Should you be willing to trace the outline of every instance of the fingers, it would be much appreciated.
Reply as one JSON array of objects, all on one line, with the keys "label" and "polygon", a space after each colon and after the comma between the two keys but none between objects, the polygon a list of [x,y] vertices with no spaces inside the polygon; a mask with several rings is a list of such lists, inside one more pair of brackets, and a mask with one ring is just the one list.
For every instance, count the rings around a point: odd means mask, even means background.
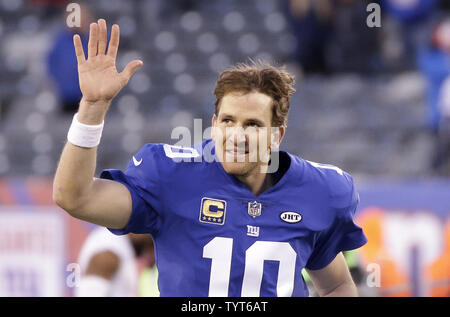
[{"label": "fingers", "polygon": [[75,51],[76,56],[78,64],[85,62],[85,55],[82,44],[80,36],[77,34],[75,34],[73,38],[73,40]]},{"label": "fingers", "polygon": [[88,47],[88,59],[97,55],[98,49],[99,27],[97,23],[91,23],[90,28],[89,38]]},{"label": "fingers", "polygon": [[106,48],[108,47],[107,55],[115,59],[116,59],[119,45],[120,33],[120,27],[116,24],[112,25],[111,36],[110,41],[108,46],[107,33],[107,25],[105,19],[99,19],[97,23],[91,23],[90,28],[88,48],[88,58],[96,56],[98,54],[105,54]]},{"label": "fingers", "polygon": [[110,42],[109,43],[107,55],[115,59],[116,59],[118,49],[119,45],[120,31],[119,25],[115,24],[112,26]]},{"label": "fingers", "polygon": [[140,60],[134,60],[130,62],[121,73],[120,75],[121,75],[125,83],[127,83],[132,76],[136,71],[137,69],[143,65],[143,62]]},{"label": "fingers", "polygon": [[107,28],[106,21],[103,19],[99,19],[98,22],[99,30],[98,49],[98,54],[105,54],[107,43]]}]

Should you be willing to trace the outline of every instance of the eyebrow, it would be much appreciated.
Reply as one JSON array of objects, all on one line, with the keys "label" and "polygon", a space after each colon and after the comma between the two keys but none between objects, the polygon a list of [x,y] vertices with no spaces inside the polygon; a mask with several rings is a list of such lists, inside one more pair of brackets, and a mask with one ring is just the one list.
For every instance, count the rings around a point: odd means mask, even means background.
[{"label": "eyebrow", "polygon": [[[259,119],[257,118],[249,118],[245,119],[245,121],[246,123],[250,122],[254,122],[260,125],[261,126],[265,126],[265,123]],[[219,115],[219,120],[230,119],[235,119],[235,117],[233,115],[225,113]]]},{"label": "eyebrow", "polygon": [[230,114],[223,113],[219,115],[219,119],[230,118],[234,118],[234,116]]}]

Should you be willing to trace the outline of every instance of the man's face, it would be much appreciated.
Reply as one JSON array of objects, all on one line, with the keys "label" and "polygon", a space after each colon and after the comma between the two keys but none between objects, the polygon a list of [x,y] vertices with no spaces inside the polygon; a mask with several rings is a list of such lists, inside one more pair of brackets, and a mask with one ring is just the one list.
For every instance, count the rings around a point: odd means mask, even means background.
[{"label": "man's face", "polygon": [[[216,153],[226,172],[238,176],[246,176],[255,173],[259,173],[263,164],[267,165],[271,149],[271,138],[278,138],[271,134],[272,108],[272,98],[267,95],[257,92],[245,93],[230,93],[224,96],[221,101],[218,114],[213,116],[212,123],[213,128],[212,137],[215,142]],[[284,133],[284,127],[283,131],[277,142],[281,141],[281,138]]]}]

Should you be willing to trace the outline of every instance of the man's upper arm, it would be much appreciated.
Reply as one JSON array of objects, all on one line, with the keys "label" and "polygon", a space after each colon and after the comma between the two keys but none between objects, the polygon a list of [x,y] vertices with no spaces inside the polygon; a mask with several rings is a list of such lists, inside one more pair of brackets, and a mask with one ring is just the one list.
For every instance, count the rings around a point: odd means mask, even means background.
[{"label": "man's upper arm", "polygon": [[[328,295],[339,287],[343,285],[350,285],[350,287],[354,287],[354,284],[346,262],[341,251],[330,264],[323,268],[318,270],[314,270],[306,269],[312,281],[315,288],[320,296]],[[353,294],[347,294],[348,297]],[[356,293],[352,295],[356,295]]]},{"label": "man's upper arm", "polygon": [[104,169],[99,176],[101,180],[118,184],[115,195],[120,195],[127,198],[119,200],[121,202],[114,207],[125,209],[116,215],[114,223],[105,226],[113,233],[117,235],[121,235],[129,233],[149,233],[156,235],[160,228],[161,224],[161,219],[160,214],[163,209],[164,194],[162,188],[162,184],[164,179],[161,175],[167,163],[162,155],[162,145],[158,144],[146,144],[140,151],[133,156],[124,172],[114,169]]},{"label": "man's upper arm", "polygon": [[119,235],[130,233],[149,233],[154,234],[159,231],[161,223],[159,212],[162,208],[161,178],[160,174],[162,169],[161,158],[162,145],[154,144],[147,144],[135,155],[124,172],[114,169],[104,169],[98,178],[94,178],[94,182],[88,193],[84,197],[77,211],[77,217],[83,220],[106,227],[114,234]]},{"label": "man's upper arm", "polygon": [[127,224],[130,218],[132,209],[132,200],[131,195],[127,187],[119,182],[105,179],[94,178],[94,182],[91,190],[89,194],[81,205],[79,218],[92,223],[110,228],[119,229],[124,228]]}]

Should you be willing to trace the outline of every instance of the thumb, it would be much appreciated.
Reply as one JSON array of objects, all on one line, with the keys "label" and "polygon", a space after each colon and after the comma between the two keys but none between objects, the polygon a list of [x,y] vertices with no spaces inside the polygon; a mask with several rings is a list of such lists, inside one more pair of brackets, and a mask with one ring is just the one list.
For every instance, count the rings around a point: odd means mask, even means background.
[{"label": "thumb", "polygon": [[134,60],[130,62],[129,62],[125,68],[121,73],[121,75],[126,83],[128,82],[137,69],[143,65],[143,62],[140,60]]}]

